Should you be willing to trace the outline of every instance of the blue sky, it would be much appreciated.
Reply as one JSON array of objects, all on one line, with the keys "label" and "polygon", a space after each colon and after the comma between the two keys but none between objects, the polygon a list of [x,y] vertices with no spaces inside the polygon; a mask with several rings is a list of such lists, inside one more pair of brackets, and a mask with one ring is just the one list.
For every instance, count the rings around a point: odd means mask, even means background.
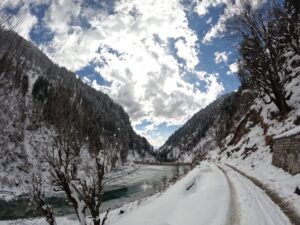
[{"label": "blue sky", "polygon": [[[107,93],[117,102],[121,104],[129,114],[134,129],[140,134],[144,136],[156,147],[162,145],[166,139],[195,113],[216,99],[220,95],[236,90],[240,85],[236,74],[237,68],[237,51],[234,43],[225,38],[226,28],[226,21],[238,13],[237,6],[240,1],[226,0],[171,0],[165,1],[155,0],[38,0],[7,0],[6,7],[0,14],[9,16],[7,27],[18,27],[16,31],[27,39],[32,41],[56,63],[77,73],[83,80],[97,90]],[[257,8],[260,4],[260,0],[250,1]]]}]

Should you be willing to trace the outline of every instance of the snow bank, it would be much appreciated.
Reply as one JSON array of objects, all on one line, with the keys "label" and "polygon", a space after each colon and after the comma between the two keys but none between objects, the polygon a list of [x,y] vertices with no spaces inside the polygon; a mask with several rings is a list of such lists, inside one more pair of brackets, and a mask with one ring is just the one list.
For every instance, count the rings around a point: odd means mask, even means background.
[{"label": "snow bank", "polygon": [[298,126],[290,130],[279,135],[275,136],[275,139],[279,139],[280,138],[292,136],[298,134],[300,134],[300,126]]},{"label": "snow bank", "polygon": [[193,225],[205,224],[216,225],[224,224],[224,221],[227,221],[228,217],[229,201],[229,187],[225,176],[215,165],[204,163],[203,165],[198,167],[193,170],[185,177],[169,189],[158,198],[147,204],[142,206],[136,210],[131,212],[126,215],[122,216],[116,221],[110,224],[117,225],[161,225],[165,224],[180,225],[186,224]]}]

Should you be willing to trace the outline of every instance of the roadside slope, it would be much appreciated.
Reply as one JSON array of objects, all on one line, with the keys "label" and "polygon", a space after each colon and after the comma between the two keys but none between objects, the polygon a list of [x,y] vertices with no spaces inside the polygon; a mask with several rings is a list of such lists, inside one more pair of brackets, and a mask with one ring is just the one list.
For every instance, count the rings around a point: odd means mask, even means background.
[{"label": "roadside slope", "polygon": [[229,202],[230,195],[229,192],[229,187],[225,175],[213,164],[204,163],[203,165],[194,169],[185,177],[169,189],[158,198],[147,204],[119,218],[119,219],[112,223],[114,225],[126,225],[124,224],[138,225],[142,224],[147,225],[160,225],[164,224],[181,225],[185,224],[194,225],[204,224],[219,225],[228,220]]}]

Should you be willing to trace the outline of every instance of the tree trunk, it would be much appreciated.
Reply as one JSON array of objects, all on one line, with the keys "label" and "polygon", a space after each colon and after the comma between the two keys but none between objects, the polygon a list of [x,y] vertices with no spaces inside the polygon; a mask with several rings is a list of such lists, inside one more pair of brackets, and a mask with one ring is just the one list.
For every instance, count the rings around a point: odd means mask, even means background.
[{"label": "tree trunk", "polygon": [[56,225],[56,222],[52,214],[50,217],[46,216],[46,220],[49,225]]},{"label": "tree trunk", "polygon": [[97,219],[94,218],[93,220],[93,224],[96,225],[100,225],[100,219],[98,218],[99,219],[95,218]]},{"label": "tree trunk", "polygon": [[285,119],[291,110],[291,108],[287,103],[285,100],[280,104],[282,104],[280,112],[281,112],[281,115],[283,119]]},{"label": "tree trunk", "polygon": [[275,99],[274,104],[275,102],[275,104],[279,110],[280,114],[283,120],[284,119],[285,119],[290,111],[291,111],[291,107],[287,104],[285,97],[285,95],[277,93],[274,93]]},{"label": "tree trunk", "polygon": [[69,201],[70,201],[75,210],[75,212],[79,221],[81,225],[85,225],[87,224],[86,221],[85,209],[84,208],[82,209],[80,208],[79,203],[80,202],[79,199],[75,199],[72,193],[76,196],[76,194],[74,190],[73,193],[70,187],[70,184],[66,183],[68,182],[64,182],[63,186],[62,184],[63,189],[65,192]]},{"label": "tree trunk", "polygon": [[38,207],[40,207],[41,212],[43,213],[46,218],[47,223],[50,225],[56,225],[56,222],[53,214],[52,207],[51,209],[48,205],[47,206],[45,202],[41,201]]},{"label": "tree trunk", "polygon": [[91,215],[93,219],[93,224],[96,225],[100,225],[101,222],[100,217],[100,211],[95,209],[96,208],[89,207],[91,214]]}]

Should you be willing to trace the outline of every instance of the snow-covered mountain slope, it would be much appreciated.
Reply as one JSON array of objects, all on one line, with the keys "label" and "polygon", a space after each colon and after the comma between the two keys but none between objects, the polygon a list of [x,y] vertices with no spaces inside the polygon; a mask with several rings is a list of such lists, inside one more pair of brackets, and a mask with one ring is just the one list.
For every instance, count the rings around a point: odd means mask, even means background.
[{"label": "snow-covered mountain slope", "polygon": [[[288,103],[292,108],[286,119],[280,121],[277,117],[277,107],[273,104],[266,104],[261,100],[257,98],[247,113],[235,127],[235,131],[228,136],[223,149],[217,148],[209,153],[208,158],[221,162],[230,164],[235,166],[246,173],[256,178],[266,185],[270,187],[282,197],[288,201],[297,211],[300,216],[300,201],[299,194],[295,193],[296,188],[300,188],[300,173],[292,175],[280,168],[275,167],[272,163],[273,157],[273,150],[276,139],[294,135],[300,132],[300,67],[299,62],[300,60],[298,56],[289,57],[287,69],[291,74],[292,79],[287,83],[285,88],[291,93]],[[289,155],[287,164],[291,164],[295,159],[300,165],[299,156],[295,151]],[[283,155],[288,153],[282,152]],[[289,66],[292,64],[297,66]]]},{"label": "snow-covered mountain slope", "polygon": [[185,125],[176,131],[159,150],[159,155],[162,160],[170,160],[191,161],[195,154],[204,150],[209,151],[214,149],[217,147],[223,147],[224,143],[224,138],[231,133],[234,126],[243,116],[248,110],[253,102],[255,95],[248,90],[240,90],[236,92],[222,96],[202,110],[195,114],[191,119],[187,121]]},{"label": "snow-covered mountain slope", "polygon": [[54,140],[58,133],[65,138],[73,138],[79,146],[95,146],[100,149],[109,149],[112,155],[111,165],[116,166],[125,162],[129,159],[151,157],[152,147],[145,138],[141,137],[134,132],[127,114],[121,106],[116,103],[107,95],[97,91],[85,84],[73,73],[52,63],[39,49],[13,32],[0,29],[0,188],[11,189],[22,186],[22,183],[27,182],[28,171],[33,161],[39,159],[39,155],[46,150],[54,147]]},{"label": "snow-covered mountain slope", "polygon": [[300,200],[299,195],[295,193],[296,187],[300,188],[300,174],[292,175],[280,168],[275,167],[272,163],[273,153],[272,147],[274,139],[299,133],[300,103],[300,79],[298,75],[289,85],[289,90],[293,93],[288,103],[293,106],[293,110],[290,113],[287,119],[283,121],[279,121],[273,118],[274,112],[276,112],[276,108],[273,104],[267,105],[257,98],[255,102],[248,113],[244,117],[236,127],[235,133],[230,134],[226,139],[226,144],[224,149],[217,148],[213,151],[209,152],[207,158],[220,162],[229,164],[235,166],[246,173],[256,178],[266,185],[270,187],[283,198],[288,200],[288,201],[297,211],[300,216]]}]

